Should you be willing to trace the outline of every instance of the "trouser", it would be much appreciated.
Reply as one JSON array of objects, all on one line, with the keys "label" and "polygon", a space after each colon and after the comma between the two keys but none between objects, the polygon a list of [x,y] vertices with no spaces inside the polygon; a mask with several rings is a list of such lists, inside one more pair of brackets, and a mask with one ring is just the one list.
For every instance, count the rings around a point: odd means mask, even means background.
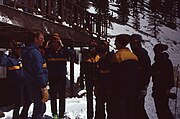
[{"label": "trouser", "polygon": [[57,115],[57,94],[59,94],[59,117],[62,118],[64,117],[65,107],[65,100],[66,96],[65,98],[66,90],[66,75],[62,76],[52,77],[49,78],[50,88],[50,93],[51,107],[52,115]]},{"label": "trouser", "polygon": [[108,96],[104,94],[106,93],[104,89],[104,91],[99,89],[96,89],[97,92],[96,97],[96,106],[95,115],[95,119],[105,119],[106,115],[105,113],[105,109],[106,105],[109,105],[106,103],[107,101],[105,96]]},{"label": "trouser", "polygon": [[14,83],[15,85],[14,92],[15,96],[14,94],[15,98],[15,103],[13,111],[13,119],[20,119],[20,113],[19,115],[20,108],[23,104],[24,98],[24,93],[25,85],[24,81],[19,81]]},{"label": "trouser", "polygon": [[170,110],[169,105],[169,98],[165,96],[160,96],[162,97],[154,97],[154,100],[157,114],[158,118],[159,119],[174,119],[174,118]]},{"label": "trouser", "polygon": [[87,97],[87,119],[92,119],[94,114],[93,113],[93,87],[94,85],[93,78],[89,77],[86,77],[85,80],[87,95],[86,99]]},{"label": "trouser", "polygon": [[41,91],[40,87],[36,84],[32,83],[26,85],[27,90],[27,94],[26,94],[27,96],[25,100],[25,102],[23,106],[23,111],[22,109],[21,117],[24,118],[22,119],[27,118],[28,114],[28,111],[30,106],[32,102],[34,103],[33,112],[32,118],[35,119],[43,119],[43,116],[46,110],[46,106],[44,102],[41,101],[42,98]]},{"label": "trouser", "polygon": [[116,109],[116,114],[119,119],[135,119],[134,116],[134,99],[131,97],[120,97],[120,99],[119,97],[117,101],[116,99],[117,105]]},{"label": "trouser", "polygon": [[144,107],[145,101],[145,97],[141,97],[137,96],[135,102],[135,119],[149,119],[149,118]]},{"label": "trouser", "polygon": [[108,77],[102,77],[96,80],[95,90],[96,102],[95,118],[96,119],[105,119],[106,117],[106,112],[107,110],[107,115],[109,115],[109,106],[108,99],[110,95],[108,93],[108,82],[106,82],[110,79],[105,79]]}]

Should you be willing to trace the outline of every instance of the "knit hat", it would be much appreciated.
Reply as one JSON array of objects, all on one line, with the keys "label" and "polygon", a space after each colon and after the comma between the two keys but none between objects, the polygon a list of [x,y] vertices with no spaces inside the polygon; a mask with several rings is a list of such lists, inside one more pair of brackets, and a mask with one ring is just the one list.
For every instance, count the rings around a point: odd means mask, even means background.
[{"label": "knit hat", "polygon": [[164,44],[156,44],[153,49],[155,53],[166,51],[168,48],[168,46]]},{"label": "knit hat", "polygon": [[132,34],[131,37],[132,42],[144,42],[144,40],[143,40],[141,35],[137,34]]}]

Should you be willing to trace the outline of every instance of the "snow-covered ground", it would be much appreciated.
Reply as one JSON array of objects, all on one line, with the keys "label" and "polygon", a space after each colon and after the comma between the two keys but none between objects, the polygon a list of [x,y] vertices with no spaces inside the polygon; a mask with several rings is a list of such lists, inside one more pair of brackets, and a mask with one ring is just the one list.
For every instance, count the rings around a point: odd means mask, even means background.
[{"label": "snow-covered ground", "polygon": [[[86,96],[81,97],[83,98],[66,98],[66,106],[65,115],[71,119],[87,119],[87,114],[86,116],[87,107]],[[145,108],[150,119],[157,119],[156,111],[155,108],[153,99],[151,95],[152,91],[152,81],[151,81],[148,87],[147,95],[145,99]],[[170,99],[170,101],[169,105],[172,112],[175,116],[175,106],[177,107],[176,112],[176,118],[174,119],[180,119],[180,89],[179,87],[178,92],[177,105],[174,104],[176,104],[176,100],[174,100]],[[50,101],[49,100],[46,104],[47,108],[45,114],[45,119],[52,119],[50,103]],[[5,117],[4,117],[0,119],[11,119],[12,117],[13,110],[9,110],[11,111],[5,112]],[[79,75],[79,65],[75,64],[75,83],[76,81],[76,80]],[[29,117],[31,117],[33,109],[33,103],[30,107],[29,112]],[[172,92],[176,92],[176,88],[175,87],[170,91]],[[94,111],[95,109],[95,96],[94,98]],[[69,70],[69,62],[67,65],[67,66]],[[59,102],[58,100],[57,102]],[[69,72],[68,73],[69,75]]]},{"label": "snow-covered ground", "polygon": [[[66,98],[66,108],[65,115],[71,119],[87,119],[86,114],[87,109],[86,106],[86,98],[85,96],[81,98]],[[149,85],[147,95],[145,99],[145,108],[150,119],[157,119],[156,111],[155,108],[153,98],[151,97],[152,87],[152,81]],[[178,89],[177,109],[176,110],[176,118],[174,119],[180,119],[180,89]],[[45,119],[52,119],[50,104],[50,102],[49,100],[46,104],[47,108],[45,114]],[[169,104],[173,114],[175,114],[175,100],[171,100],[170,98],[170,102]],[[5,117],[1,118],[2,119],[11,119],[12,117],[13,110],[8,111],[10,112],[5,112]],[[33,109],[33,103],[30,107],[29,112],[29,117],[31,117]],[[94,98],[94,109],[95,107],[95,96]],[[174,89],[173,87],[172,92],[175,92],[175,88]]]}]

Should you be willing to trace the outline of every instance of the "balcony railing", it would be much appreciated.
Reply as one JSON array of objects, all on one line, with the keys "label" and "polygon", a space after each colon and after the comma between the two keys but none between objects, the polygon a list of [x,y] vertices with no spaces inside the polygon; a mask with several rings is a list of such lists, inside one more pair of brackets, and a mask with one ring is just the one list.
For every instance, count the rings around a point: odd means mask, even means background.
[{"label": "balcony railing", "polygon": [[45,18],[53,21],[57,23],[57,22],[61,24],[64,22],[70,27],[74,29],[84,33],[88,35],[94,36],[100,38],[98,37],[106,38],[107,36],[107,28],[110,27],[110,21],[108,16],[106,15],[99,15],[90,13],[76,4],[68,0],[2,0],[0,4],[5,5],[11,7],[15,9],[20,9],[24,12],[31,13],[29,14],[41,15]]}]

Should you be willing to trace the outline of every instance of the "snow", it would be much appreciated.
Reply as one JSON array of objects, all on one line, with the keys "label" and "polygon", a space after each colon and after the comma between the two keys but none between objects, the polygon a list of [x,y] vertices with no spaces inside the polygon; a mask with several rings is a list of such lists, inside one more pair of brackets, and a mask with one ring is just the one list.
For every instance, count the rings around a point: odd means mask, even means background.
[{"label": "snow", "polygon": [[[87,119],[86,114],[87,109],[86,108],[86,98],[85,96],[81,98],[66,98],[66,108],[65,115],[71,119]],[[148,92],[146,97],[145,100],[145,108],[150,119],[157,119],[157,117],[154,104],[153,99],[151,96],[152,89],[151,91],[152,86],[152,82],[151,82],[148,88]],[[45,119],[50,119],[52,118],[50,105],[50,101],[49,100],[46,104],[47,108],[45,114]],[[180,119],[180,89],[178,89],[179,94],[178,92],[177,106],[178,104],[177,113],[176,111],[177,116],[176,119]],[[2,119],[11,119],[13,111],[12,110],[8,112],[5,112],[5,117],[1,118]],[[175,100],[171,100],[170,98],[170,107],[172,111],[173,114],[175,114],[174,109],[175,111]],[[30,107],[29,112],[29,117],[31,117],[33,109],[33,103]],[[94,98],[94,110],[95,108],[95,96]],[[175,91],[175,88],[171,90],[174,91]],[[59,102],[58,100],[57,98],[57,102]],[[58,104],[59,106],[59,103]]]},{"label": "snow", "polygon": [[[86,95],[81,98],[73,97],[75,98],[66,98],[66,106],[65,115],[71,119],[87,119],[87,106]],[[156,111],[155,108],[153,99],[151,95],[152,91],[152,81],[151,81],[148,87],[147,96],[146,94],[145,103],[145,108],[147,113],[149,117],[149,119],[157,119]],[[50,101],[46,102],[46,104],[47,108],[45,114],[45,119],[52,119],[50,103]],[[177,114],[176,119],[180,119],[180,87],[178,90],[177,107],[176,116]],[[175,100],[170,99],[169,106],[170,104],[170,108],[173,114],[175,114]],[[7,112],[3,112],[5,113],[5,117],[4,117],[0,119],[11,119],[12,117],[13,110],[11,110]],[[75,80],[79,75],[79,65],[75,64]],[[28,115],[31,117],[33,110],[33,103],[30,107]],[[173,88],[171,91],[171,92],[175,92],[176,90],[176,88]],[[94,98],[94,109],[95,111],[95,95]],[[69,61],[67,65],[68,69],[69,69]],[[57,105],[59,105],[59,102],[57,98]],[[85,91],[83,90],[79,93],[83,93]],[[68,72],[69,75],[69,70]],[[76,80],[75,81],[76,83]]]}]

